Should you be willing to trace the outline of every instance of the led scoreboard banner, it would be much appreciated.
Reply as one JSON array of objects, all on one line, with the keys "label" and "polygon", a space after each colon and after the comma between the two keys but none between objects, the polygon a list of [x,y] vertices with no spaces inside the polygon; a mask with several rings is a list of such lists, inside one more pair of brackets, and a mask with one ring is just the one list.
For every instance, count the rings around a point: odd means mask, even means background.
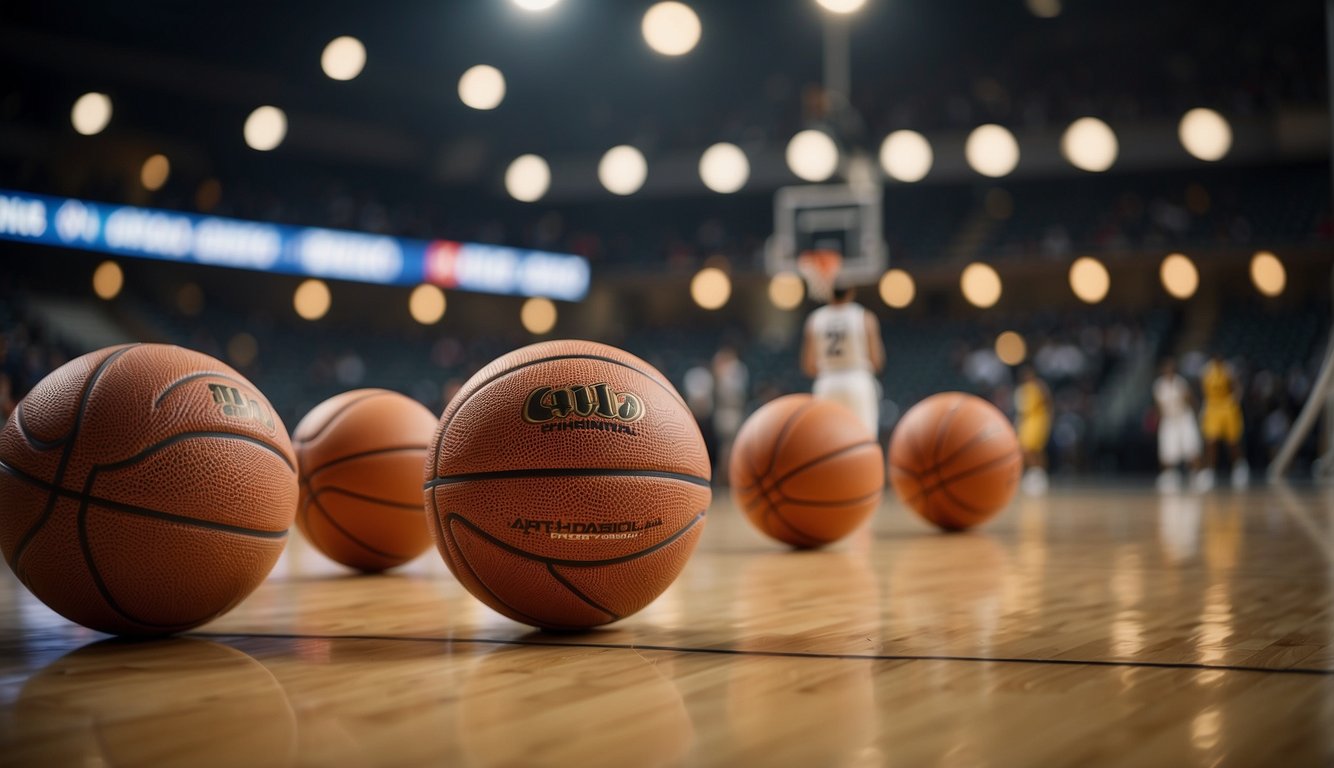
[{"label": "led scoreboard banner", "polygon": [[440,240],[428,241],[349,231],[284,225],[0,190],[0,239],[132,257],[380,284],[414,285],[426,283],[472,292],[547,297],[577,302],[587,294],[590,277],[589,263],[581,256],[490,245]]}]

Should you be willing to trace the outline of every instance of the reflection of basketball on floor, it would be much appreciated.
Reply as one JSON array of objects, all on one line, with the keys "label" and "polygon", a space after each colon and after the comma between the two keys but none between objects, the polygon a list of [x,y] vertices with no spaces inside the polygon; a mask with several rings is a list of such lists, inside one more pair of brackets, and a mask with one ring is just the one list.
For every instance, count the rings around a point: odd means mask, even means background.
[{"label": "reflection of basketball on floor", "polygon": [[299,422],[292,435],[301,471],[301,491],[296,521],[303,534],[317,549],[335,561],[365,572],[378,572],[412,560],[426,550],[432,542],[421,504],[421,474],[437,419],[428,409],[409,397],[384,389],[363,389],[342,393],[316,406]]},{"label": "reflection of basketball on floor", "polygon": [[76,358],[42,380],[18,406],[0,434],[0,547],[21,581],[53,611],[93,629],[120,634],[165,634],[195,627],[226,612],[259,586],[283,550],[297,504],[295,461],[286,430],[263,395],[235,371],[206,355],[168,345],[144,344],[108,348]]},{"label": "reflection of basketball on floor", "polygon": [[106,641],[89,645],[61,657],[26,681],[19,693],[15,709],[15,740],[6,742],[2,762],[9,765],[48,765],[173,766],[184,762],[206,768],[243,765],[261,768],[292,765],[295,758],[296,720],[283,689],[266,668],[242,652],[221,644],[191,639],[175,638],[136,644]]},{"label": "reflection of basketball on floor", "polygon": [[1013,497],[1022,471],[1022,457],[1013,427],[999,410],[979,397],[951,391],[929,397],[908,410],[897,425],[890,441],[889,474],[900,500],[930,522],[946,530],[963,530],[988,520],[1007,505]]},{"label": "reflection of basketball on floor", "polygon": [[[491,651],[479,660],[459,691],[458,739],[471,764],[480,768],[511,766],[579,766],[583,768],[678,765],[687,754],[694,740],[693,726],[676,685],[659,670],[671,668],[670,654],[624,650],[594,650],[575,648],[528,648]],[[533,680],[541,679],[541,693],[534,698]],[[542,716],[534,716],[535,708],[543,708]]]},{"label": "reflection of basketball on floor", "polygon": [[729,477],[735,503],[744,510],[751,523],[771,537],[798,548],[818,547],[842,538],[862,524],[880,504],[884,483],[883,451],[857,415],[842,405],[803,394],[783,396],[767,403],[748,418],[736,437],[730,461]]}]

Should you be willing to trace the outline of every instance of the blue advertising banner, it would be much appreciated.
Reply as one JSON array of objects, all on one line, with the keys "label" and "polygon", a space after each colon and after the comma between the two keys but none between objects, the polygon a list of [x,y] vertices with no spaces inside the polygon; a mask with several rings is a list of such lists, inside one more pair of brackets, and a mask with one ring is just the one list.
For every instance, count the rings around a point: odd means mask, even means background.
[{"label": "blue advertising banner", "polygon": [[0,190],[0,239],[132,257],[380,284],[416,285],[424,282],[465,291],[551,298],[577,302],[587,294],[590,277],[589,263],[581,256],[489,245],[441,240],[428,241],[348,231],[275,224]]}]

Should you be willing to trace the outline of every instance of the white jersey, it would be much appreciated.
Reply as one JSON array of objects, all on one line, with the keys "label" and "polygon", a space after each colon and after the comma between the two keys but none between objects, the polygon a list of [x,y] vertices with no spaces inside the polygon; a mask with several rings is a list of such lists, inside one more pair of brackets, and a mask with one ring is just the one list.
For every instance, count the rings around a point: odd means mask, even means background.
[{"label": "white jersey", "polygon": [[1174,418],[1190,411],[1188,384],[1179,374],[1169,376],[1160,376],[1155,382],[1153,388],[1153,396],[1162,419]]},{"label": "white jersey", "polygon": [[829,305],[816,309],[809,317],[807,323],[808,334],[814,344],[816,369],[819,375],[844,371],[861,371],[870,372],[872,368],[868,353],[866,325],[867,310],[855,301],[844,304]]}]

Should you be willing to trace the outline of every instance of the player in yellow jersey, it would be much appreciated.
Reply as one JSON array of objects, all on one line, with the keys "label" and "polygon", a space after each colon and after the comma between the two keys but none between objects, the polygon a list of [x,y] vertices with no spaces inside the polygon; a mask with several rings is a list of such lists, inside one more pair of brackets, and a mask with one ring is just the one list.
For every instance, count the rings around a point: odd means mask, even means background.
[{"label": "player in yellow jersey", "polygon": [[1018,437],[1026,469],[1022,482],[1023,491],[1031,495],[1039,495],[1046,492],[1048,484],[1046,469],[1046,448],[1051,429],[1051,394],[1045,383],[1040,380],[1032,366],[1025,366],[1020,373],[1020,383],[1015,392],[1016,421]]},{"label": "player in yellow jersey", "polygon": [[1218,442],[1225,442],[1228,446],[1232,462],[1232,483],[1234,487],[1245,487],[1249,479],[1249,470],[1242,454],[1243,421],[1234,379],[1220,355],[1215,354],[1204,367],[1201,374],[1201,386],[1203,397],[1200,426],[1205,445],[1205,458],[1203,470],[1197,475],[1197,485],[1203,491],[1213,486],[1217,457]]}]

